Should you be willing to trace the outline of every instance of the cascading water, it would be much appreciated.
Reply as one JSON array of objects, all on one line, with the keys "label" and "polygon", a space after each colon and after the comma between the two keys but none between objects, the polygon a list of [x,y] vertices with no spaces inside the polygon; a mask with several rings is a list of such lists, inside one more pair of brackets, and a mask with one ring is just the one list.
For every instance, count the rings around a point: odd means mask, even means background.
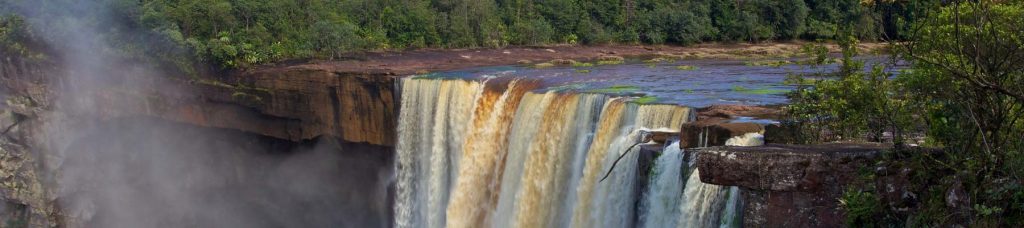
[{"label": "cascading water", "polygon": [[[734,201],[726,197],[722,187],[706,185],[693,180],[698,175],[689,175],[689,186],[684,183],[682,153],[677,144],[671,144],[655,163],[655,174],[643,199],[635,191],[638,175],[638,154],[636,150],[625,155],[606,179],[600,180],[624,152],[641,141],[642,131],[653,129],[678,131],[681,124],[694,118],[691,109],[675,105],[647,105],[630,102],[630,98],[617,98],[606,95],[548,92],[544,93],[530,92],[538,86],[530,81],[504,80],[475,81],[405,78],[400,83],[402,92],[397,164],[396,226],[401,227],[665,227],[688,224],[718,224],[729,209],[725,204]],[[642,224],[635,224],[634,217],[640,216]],[[641,209],[636,208],[637,200],[643,200]],[[705,201],[713,203],[690,204]]]},{"label": "cascading water", "polygon": [[680,212],[680,203],[682,199],[682,192],[685,183],[682,182],[682,171],[685,166],[682,150],[680,149],[679,142],[675,142],[666,147],[663,152],[655,162],[651,184],[648,189],[644,194],[644,200],[641,206],[640,227],[649,227],[653,228],[664,227],[677,227]]},{"label": "cascading water", "polygon": [[[644,194],[644,199],[640,209],[640,227],[734,227],[738,225],[739,190],[735,187],[726,187],[702,183],[699,177],[699,170],[690,165],[684,165],[682,150],[677,142],[668,146],[655,162],[654,173],[651,178],[651,184]],[[726,142],[733,146],[754,146],[762,144],[759,140],[759,134],[753,134],[736,137]],[[683,168],[690,170],[685,180],[682,172]]]},{"label": "cascading water", "polygon": [[409,111],[401,112],[398,129],[400,139],[396,149],[398,153],[397,172],[399,184],[396,195],[396,226],[403,227],[417,226],[422,227],[444,227],[445,211],[452,182],[455,179],[459,154],[467,127],[466,122],[471,116],[483,89],[482,85],[477,82],[457,80],[405,80],[401,85],[404,96],[400,109]]}]

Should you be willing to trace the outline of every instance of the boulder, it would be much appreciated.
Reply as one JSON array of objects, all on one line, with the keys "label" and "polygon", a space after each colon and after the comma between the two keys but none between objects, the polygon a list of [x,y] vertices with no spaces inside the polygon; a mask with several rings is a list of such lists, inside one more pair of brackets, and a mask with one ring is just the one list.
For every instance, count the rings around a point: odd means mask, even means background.
[{"label": "boulder", "polygon": [[696,149],[696,164],[700,172],[701,181],[705,183],[726,186],[737,186],[741,188],[744,205],[744,227],[842,227],[844,223],[845,213],[839,204],[839,200],[847,186],[858,178],[857,173],[862,167],[870,167],[888,145],[882,144],[854,143],[839,144],[807,145],[785,145],[773,144],[757,147],[713,147]]},{"label": "boulder", "polygon": [[679,132],[671,131],[650,131],[651,137],[650,135],[651,139],[652,140],[656,143],[661,144],[666,144],[671,139],[676,138],[679,136]]}]

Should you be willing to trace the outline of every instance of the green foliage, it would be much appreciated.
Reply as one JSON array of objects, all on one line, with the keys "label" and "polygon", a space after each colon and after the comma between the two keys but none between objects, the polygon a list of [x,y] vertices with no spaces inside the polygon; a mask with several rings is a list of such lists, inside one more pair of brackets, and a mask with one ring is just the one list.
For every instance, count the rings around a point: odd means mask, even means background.
[{"label": "green foliage", "polygon": [[853,189],[850,189],[844,192],[840,200],[840,204],[846,211],[847,215],[847,225],[851,227],[869,227],[873,225],[878,218],[876,216],[882,209],[882,204],[872,191],[861,191]]},{"label": "green foliage", "polygon": [[[872,208],[870,203],[855,203],[873,201],[871,192],[848,192],[843,198],[852,226],[957,226],[1006,227],[1024,223],[1024,190],[1021,178],[1024,168],[1024,86],[1024,62],[1011,60],[1024,58],[1024,1],[952,1],[907,27],[909,41],[894,45],[900,58],[911,61],[910,68],[890,77],[878,65],[865,72],[863,63],[853,58],[856,54],[857,29],[837,29],[848,37],[838,42],[843,48],[842,64],[833,79],[808,81],[796,76],[787,81],[799,86],[790,96],[794,103],[785,109],[815,141],[865,138],[870,141],[882,141],[882,132],[892,135],[896,151],[882,162],[891,164],[889,170],[911,170],[909,191],[917,196],[916,203],[882,202],[892,207]],[[941,152],[928,152],[901,145],[921,142],[940,148]],[[896,219],[870,219],[880,214],[901,215]],[[821,58],[813,58],[813,64],[822,63]],[[907,224],[891,224],[901,220]]]},{"label": "green foliage", "polygon": [[[896,90],[903,86],[892,80],[882,64],[874,66],[868,71],[863,71],[864,62],[853,59],[856,55],[856,39],[851,36],[839,42],[843,50],[843,60],[837,75],[829,80],[822,78],[808,80],[798,75],[794,76],[786,81],[799,87],[789,94],[793,103],[786,107],[786,112],[799,122],[805,123],[804,129],[819,140],[828,141],[866,138],[870,141],[881,142],[884,131],[897,133],[892,141],[898,144],[903,142],[902,134],[905,129],[911,128],[914,118],[909,111],[910,105],[907,98]],[[815,57],[811,63],[824,63],[821,57]],[[820,48],[806,47],[810,52],[821,52]]]},{"label": "green foliage", "polygon": [[548,43],[550,43],[554,35],[554,31],[550,24],[544,18],[534,18],[532,19],[518,21],[512,25],[512,30],[514,35],[512,39],[512,44],[525,45],[538,45]]},{"label": "green foliage", "polygon": [[27,25],[23,18],[11,15],[13,16],[4,16],[0,17],[0,48],[3,52],[19,56],[24,57],[30,60],[41,60],[46,58],[44,54],[38,52],[31,47],[38,38],[29,30]]},{"label": "green foliage", "polygon": [[[922,110],[928,124],[927,135],[948,150],[949,156],[931,164],[937,166],[944,164],[955,173],[946,177],[959,180],[971,204],[948,207],[933,206],[937,214],[965,211],[949,222],[935,224],[972,223],[987,226],[1003,226],[1021,223],[1024,219],[1020,214],[1024,213],[1020,205],[1024,204],[1020,191],[1024,144],[1024,126],[1020,122],[1024,114],[1024,63],[1006,59],[1024,59],[1024,2],[1012,1],[998,3],[984,2],[960,2],[943,7],[927,20],[912,25],[918,36],[913,41],[898,47],[902,57],[915,61],[912,70],[901,75],[897,80],[904,84],[915,100],[926,104]],[[954,186],[954,182],[945,182],[943,186]]]},{"label": "green foliage", "polygon": [[830,64],[833,60],[829,56],[829,52],[828,48],[823,45],[818,44],[814,43],[809,43],[801,46],[801,52],[809,58],[803,64],[812,65],[819,65]]}]

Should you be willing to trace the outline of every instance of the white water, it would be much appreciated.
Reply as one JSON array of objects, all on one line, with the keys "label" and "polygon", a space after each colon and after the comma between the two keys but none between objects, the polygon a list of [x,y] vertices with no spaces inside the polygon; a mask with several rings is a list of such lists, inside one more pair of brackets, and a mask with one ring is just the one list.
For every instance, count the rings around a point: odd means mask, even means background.
[{"label": "white water", "polygon": [[465,120],[471,115],[482,87],[480,83],[467,81],[451,80],[418,80],[413,82],[403,81],[402,92],[405,96],[401,104],[402,110],[417,110],[401,112],[398,129],[400,140],[396,148],[398,155],[398,181],[396,203],[396,227],[445,227],[444,212],[447,205],[451,184],[455,178],[455,172],[458,162],[456,154],[461,151],[461,142],[467,127]]},{"label": "white water", "polygon": [[[668,146],[655,162],[654,171],[651,177],[651,183],[644,195],[644,199],[640,209],[640,227],[648,227],[652,228],[665,227],[740,227],[740,217],[738,213],[740,205],[739,189],[735,187],[725,187],[702,183],[699,177],[699,170],[691,167],[692,163],[686,166],[690,173],[685,175],[681,171],[684,166],[682,153],[677,142],[672,145]],[[763,144],[763,136],[758,133],[748,133],[727,140],[726,144],[732,146],[755,146]]]},{"label": "white water", "polygon": [[[683,121],[693,121],[692,109],[673,105],[640,105],[623,98],[611,98],[605,95],[587,94],[533,93],[530,82],[482,82],[458,80],[407,79],[401,80],[402,93],[397,165],[396,227],[669,227],[695,224],[716,226],[736,211],[734,199],[725,197],[728,191],[721,187],[700,183],[697,175],[683,176],[682,152],[676,144],[671,144],[655,163],[655,173],[646,191],[636,192],[639,146],[619,161],[606,180],[600,181],[618,157],[640,141],[642,129],[678,130]],[[637,209],[640,194],[647,196]]]},{"label": "white water", "polygon": [[680,206],[684,184],[681,177],[684,166],[683,154],[678,141],[667,146],[655,162],[651,183],[647,191],[644,196],[644,200],[641,206],[642,213],[640,219],[641,227],[659,228],[662,227],[677,227],[680,212]]},{"label": "white water", "polygon": [[[682,215],[679,222],[678,227],[729,227],[738,226],[739,219],[738,208],[740,204],[739,199],[740,192],[737,187],[726,187],[704,183],[700,181],[699,174],[699,169],[693,168],[686,183],[682,200],[681,209]],[[763,136],[758,133],[748,133],[743,135],[731,138],[726,141],[726,145],[731,146],[754,146],[763,145]]]}]

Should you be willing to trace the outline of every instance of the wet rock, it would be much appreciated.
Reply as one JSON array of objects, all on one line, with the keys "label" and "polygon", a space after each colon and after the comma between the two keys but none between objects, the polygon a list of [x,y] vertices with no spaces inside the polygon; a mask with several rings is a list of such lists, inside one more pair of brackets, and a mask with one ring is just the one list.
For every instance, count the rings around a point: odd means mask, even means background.
[{"label": "wet rock", "polygon": [[681,126],[680,137],[680,148],[689,148],[725,145],[726,141],[731,138],[749,133],[763,133],[764,129],[762,125],[755,123],[730,123],[729,120],[721,118],[712,118],[686,123]]},{"label": "wet rock", "polygon": [[781,115],[781,110],[775,108],[758,106],[738,105],[714,105],[707,107],[698,109],[699,118],[726,118],[749,117],[753,117],[769,119],[779,119],[778,116]]},{"label": "wet rock", "polygon": [[553,59],[555,60],[551,60],[549,63],[556,65],[572,65],[578,63],[574,60],[568,59]]},{"label": "wet rock", "polygon": [[[233,75],[223,80],[257,89],[256,93],[262,102],[241,105],[254,111],[252,120],[258,119],[269,120],[271,126],[254,128],[258,133],[295,141],[311,139],[322,136],[333,136],[348,142],[367,143],[375,145],[391,146],[395,143],[398,97],[393,90],[396,78],[385,74],[340,73],[314,69],[296,69],[289,68]],[[206,86],[203,90],[204,98],[215,103],[237,103],[225,96],[237,89]],[[242,128],[248,126],[262,126],[261,121],[245,121],[229,128]],[[259,130],[285,129],[284,132],[267,132]]]},{"label": "wet rock", "polygon": [[715,147],[698,149],[697,165],[701,170],[701,178],[703,182],[720,185],[737,186],[758,190],[787,191],[796,191],[819,190],[838,181],[852,180],[854,174],[843,171],[854,171],[876,158],[885,146],[880,144],[834,144],[812,145],[781,145],[773,144],[759,147]]},{"label": "wet rock", "polygon": [[[637,159],[638,159],[636,167],[636,183],[632,194],[635,196],[639,196],[646,192],[650,185],[650,180],[653,175],[652,170],[658,155],[663,152],[664,146],[662,143],[647,143],[637,146],[639,147]],[[642,197],[634,197],[633,208],[634,211],[638,211],[641,209]],[[637,225],[640,220],[639,213],[633,213],[632,223]]]},{"label": "wet rock", "polygon": [[597,57],[598,62],[599,61],[610,61],[619,62],[624,61],[624,58],[620,56],[610,55],[604,55]]},{"label": "wet rock", "polygon": [[696,164],[700,172],[701,181],[705,183],[728,186],[737,186],[742,189],[744,206],[744,226],[749,227],[839,227],[844,225],[845,213],[840,206],[838,201],[848,184],[856,180],[858,171],[863,167],[870,167],[886,145],[878,144],[771,145],[757,147],[715,147],[695,149],[698,154]]},{"label": "wet rock", "polygon": [[651,140],[652,140],[656,143],[661,144],[665,144],[669,141],[678,137],[679,133],[680,132],[668,131],[650,131],[651,135]]},{"label": "wet rock", "polygon": [[784,121],[779,123],[765,125],[765,137],[766,143],[783,144],[795,144],[804,143],[806,141],[806,136],[801,135],[801,130],[797,123],[788,121]]}]

